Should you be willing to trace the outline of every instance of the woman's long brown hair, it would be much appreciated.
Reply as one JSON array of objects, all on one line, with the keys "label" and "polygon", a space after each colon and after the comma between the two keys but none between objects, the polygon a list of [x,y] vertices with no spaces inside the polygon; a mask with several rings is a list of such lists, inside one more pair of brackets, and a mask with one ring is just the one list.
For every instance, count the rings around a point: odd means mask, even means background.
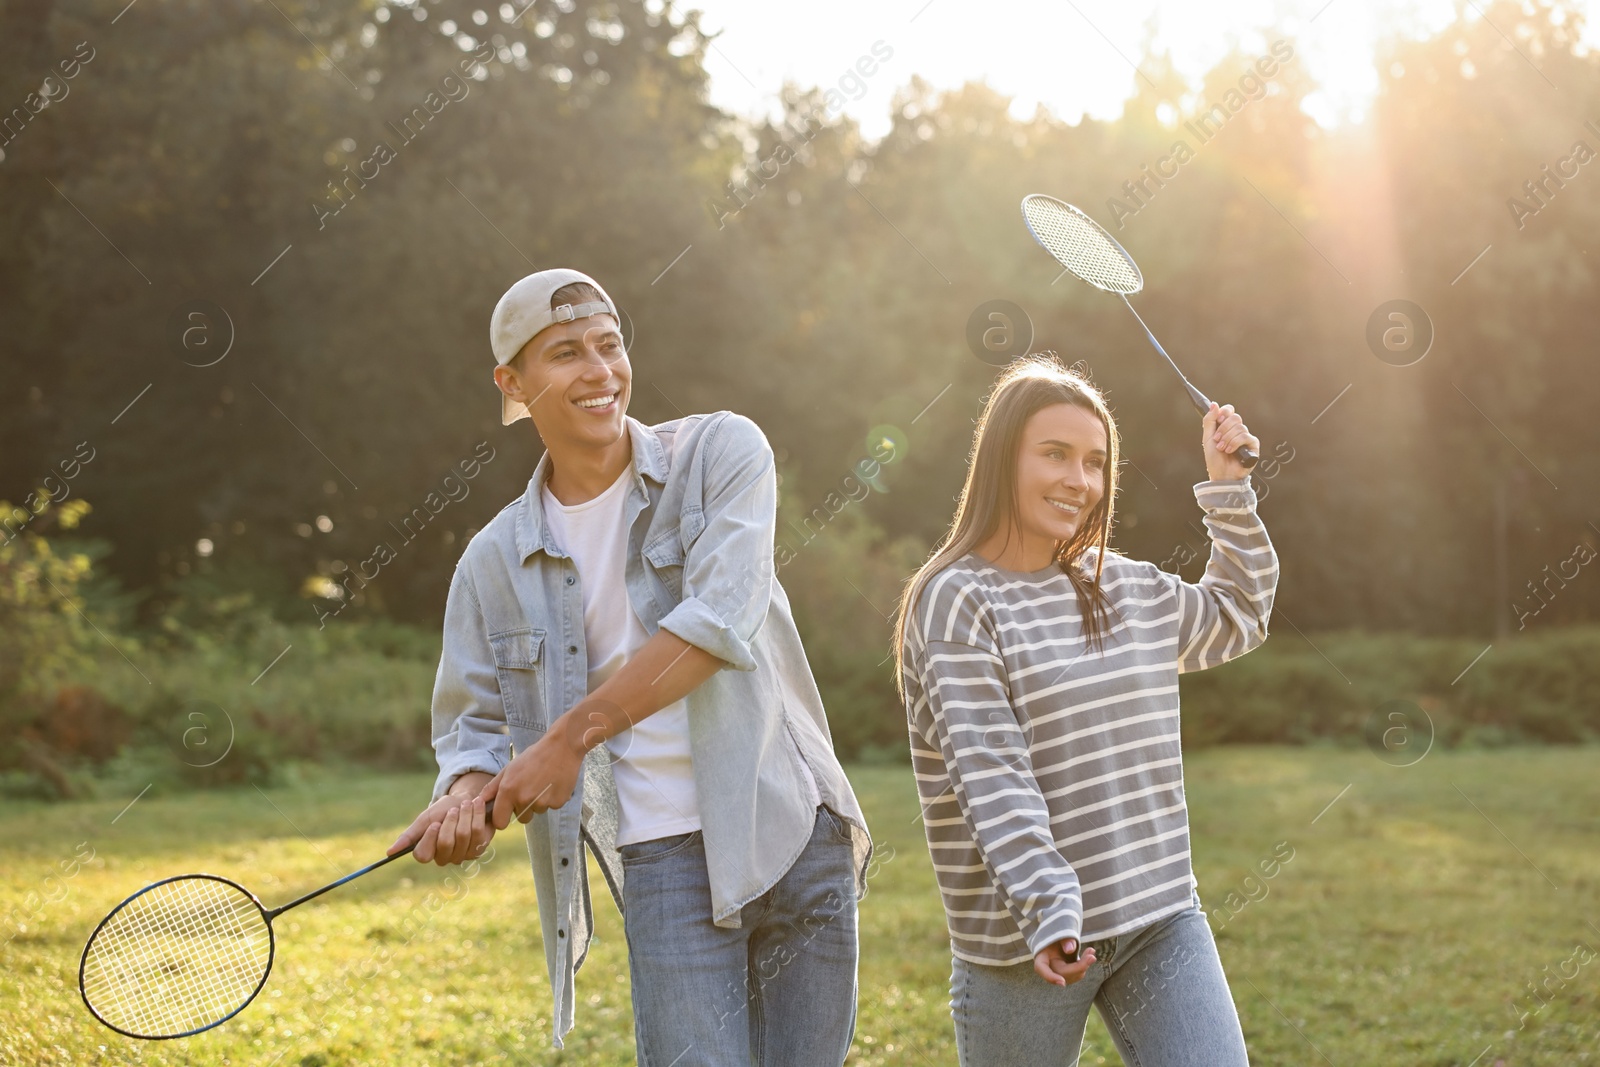
[{"label": "woman's long brown hair", "polygon": [[[904,697],[903,666],[907,622],[927,581],[1001,529],[1018,530],[1021,519],[1015,484],[1023,428],[1031,415],[1044,408],[1065,402],[1079,407],[1101,419],[1107,440],[1106,485],[1103,495],[1070,540],[1057,544],[1055,560],[1078,591],[1080,603],[1087,606],[1085,630],[1090,642],[1102,651],[1108,624],[1109,599],[1099,585],[1112,525],[1117,485],[1120,444],[1115,421],[1101,393],[1078,368],[1068,369],[1043,354],[1015,360],[1000,375],[977,421],[967,475],[948,533],[908,583],[901,601],[894,632],[897,686]],[[1099,548],[1092,578],[1073,565],[1092,545]]]}]

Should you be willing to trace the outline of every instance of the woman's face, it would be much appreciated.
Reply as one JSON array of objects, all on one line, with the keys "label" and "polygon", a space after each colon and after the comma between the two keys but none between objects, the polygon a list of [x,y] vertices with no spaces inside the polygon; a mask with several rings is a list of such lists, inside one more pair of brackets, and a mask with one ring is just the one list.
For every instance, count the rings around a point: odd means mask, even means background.
[{"label": "woman's face", "polygon": [[1106,483],[1107,436],[1099,416],[1077,405],[1063,402],[1040,409],[1029,418],[1023,429],[1016,471],[1015,492],[1021,523],[1022,541],[1030,555],[1073,537],[1104,495]]}]

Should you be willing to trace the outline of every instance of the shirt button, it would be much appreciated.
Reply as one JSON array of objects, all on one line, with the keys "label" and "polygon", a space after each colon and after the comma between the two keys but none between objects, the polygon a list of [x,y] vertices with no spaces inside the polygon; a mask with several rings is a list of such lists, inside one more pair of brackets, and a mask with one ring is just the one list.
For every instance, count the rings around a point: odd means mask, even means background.
[{"label": "shirt button", "polygon": [[566,930],[558,930],[558,938],[565,938]]},{"label": "shirt button", "polygon": [[575,578],[572,576],[567,576],[565,580],[567,585],[573,585],[575,582]]},{"label": "shirt button", "polygon": [[569,645],[567,649],[569,654],[576,654],[578,650],[577,645]]},{"label": "shirt button", "polygon": [[564,867],[569,865],[569,859],[565,857],[562,857],[560,863]]}]

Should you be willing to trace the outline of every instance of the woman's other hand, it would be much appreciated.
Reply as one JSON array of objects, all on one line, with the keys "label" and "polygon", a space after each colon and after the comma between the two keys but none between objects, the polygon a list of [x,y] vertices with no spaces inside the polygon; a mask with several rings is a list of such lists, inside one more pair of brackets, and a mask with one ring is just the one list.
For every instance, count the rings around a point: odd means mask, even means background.
[{"label": "woman's other hand", "polygon": [[1040,977],[1052,984],[1063,987],[1081,980],[1089,967],[1095,962],[1095,950],[1091,945],[1081,953],[1077,962],[1070,962],[1068,956],[1077,945],[1077,940],[1070,938],[1050,945],[1035,955],[1034,966]]}]

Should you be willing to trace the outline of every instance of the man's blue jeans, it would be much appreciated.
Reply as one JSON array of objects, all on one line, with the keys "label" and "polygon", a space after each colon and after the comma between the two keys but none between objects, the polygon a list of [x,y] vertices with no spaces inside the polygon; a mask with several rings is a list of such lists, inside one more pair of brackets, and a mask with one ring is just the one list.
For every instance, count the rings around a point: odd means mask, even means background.
[{"label": "man's blue jeans", "polygon": [[1043,981],[1029,962],[1008,966],[984,966],[953,958],[952,1001],[960,1067],[1076,1067],[1091,1005],[1099,1012],[1124,1063],[1138,1067],[1249,1067],[1241,1027],[1209,925],[1196,892],[1190,907],[1133,932],[1085,944],[1096,947],[1096,959],[1080,981],[1061,988]]},{"label": "man's blue jeans", "polygon": [[819,807],[810,842],[773,889],[743,906],[738,930],[714,926],[703,838],[699,831],[623,846],[625,931],[628,943],[638,1058],[641,1067],[750,1067],[751,1063],[790,1067],[840,1067],[850,1047],[855,1027],[858,947],[852,847],[846,825],[826,807]]}]

